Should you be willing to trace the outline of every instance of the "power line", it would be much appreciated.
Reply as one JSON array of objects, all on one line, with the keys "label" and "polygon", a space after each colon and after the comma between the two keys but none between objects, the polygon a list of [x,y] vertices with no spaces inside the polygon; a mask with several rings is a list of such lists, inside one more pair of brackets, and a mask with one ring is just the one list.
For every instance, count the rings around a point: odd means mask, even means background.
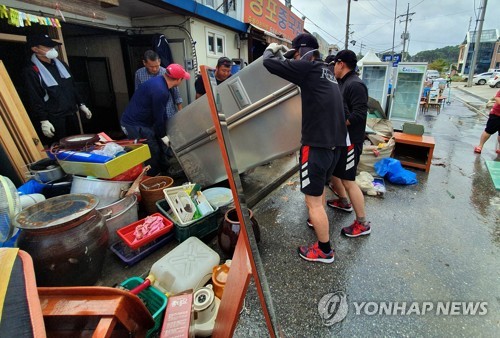
[{"label": "power line", "polygon": [[343,43],[343,40],[341,40],[332,35],[328,32],[319,26],[303,13],[296,7],[293,4],[292,6],[293,8],[303,16],[304,20],[306,19],[317,28],[335,40],[339,42],[337,43]]}]

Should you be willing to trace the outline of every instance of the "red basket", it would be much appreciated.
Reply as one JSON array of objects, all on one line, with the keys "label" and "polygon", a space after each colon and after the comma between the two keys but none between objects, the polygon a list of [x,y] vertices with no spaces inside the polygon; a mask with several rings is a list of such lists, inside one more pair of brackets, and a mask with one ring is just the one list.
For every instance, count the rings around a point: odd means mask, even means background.
[{"label": "red basket", "polygon": [[135,237],[134,232],[137,226],[143,224],[146,219],[142,219],[118,230],[117,231],[118,236],[124,241],[127,246],[133,250],[136,250],[145,245],[149,243],[159,237],[169,232],[173,229],[173,223],[168,219],[159,213],[155,213],[150,216],[157,216],[161,217],[162,221],[165,226],[164,228],[138,241],[134,242]]}]

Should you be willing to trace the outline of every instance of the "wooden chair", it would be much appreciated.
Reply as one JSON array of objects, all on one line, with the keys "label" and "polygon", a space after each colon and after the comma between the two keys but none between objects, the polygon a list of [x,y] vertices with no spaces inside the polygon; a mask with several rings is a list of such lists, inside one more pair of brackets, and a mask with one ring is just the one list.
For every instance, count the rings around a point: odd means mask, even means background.
[{"label": "wooden chair", "polygon": [[441,103],[439,100],[439,96],[437,95],[433,96],[429,95],[427,112],[429,107],[431,108],[435,108],[438,114],[440,113]]}]

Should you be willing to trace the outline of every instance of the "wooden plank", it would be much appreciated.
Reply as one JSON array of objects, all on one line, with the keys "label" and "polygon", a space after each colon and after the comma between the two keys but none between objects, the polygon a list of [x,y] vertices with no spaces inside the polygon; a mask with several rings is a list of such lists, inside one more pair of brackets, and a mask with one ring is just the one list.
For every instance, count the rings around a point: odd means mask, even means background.
[{"label": "wooden plank", "polygon": [[2,41],[17,42],[22,43],[26,43],[26,36],[20,35],[8,34],[4,33],[0,33],[0,40]]},{"label": "wooden plank", "polygon": [[17,145],[25,152],[26,162],[28,163],[35,162],[46,157],[42,145],[34,128],[12,82],[2,61],[0,59],[0,100],[4,107],[3,116],[11,134],[18,136],[12,137],[17,140]]},{"label": "wooden plank", "polygon": [[216,318],[215,325],[212,337],[217,338],[231,338],[236,327],[247,289],[249,284],[251,272],[251,266],[248,255],[247,250],[243,236],[239,236],[238,241],[236,246],[224,291],[221,301],[219,310]]},{"label": "wooden plank", "polygon": [[26,180],[24,173],[24,169],[25,163],[20,154],[13,139],[4,122],[2,117],[0,115],[0,143],[8,157],[14,168],[17,174],[19,179],[25,182]]}]

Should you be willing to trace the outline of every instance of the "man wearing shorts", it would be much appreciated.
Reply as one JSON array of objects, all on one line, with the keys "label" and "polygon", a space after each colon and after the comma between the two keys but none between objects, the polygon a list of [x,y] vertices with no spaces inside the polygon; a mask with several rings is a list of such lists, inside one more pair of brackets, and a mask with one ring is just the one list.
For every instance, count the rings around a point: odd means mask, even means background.
[{"label": "man wearing shorts", "polygon": [[[302,246],[297,249],[300,257],[308,261],[316,261],[331,264],[334,260],[334,254],[329,237],[329,225],[325,207],[325,198],[324,185],[331,175],[337,163],[342,147],[346,147],[348,143],[347,129],[345,123],[342,99],[337,81],[332,73],[323,62],[319,61],[318,43],[315,37],[310,34],[302,33],[292,40],[292,50],[287,51],[285,47],[273,43],[268,46],[263,55],[263,63],[269,72],[296,84],[301,88],[302,110],[300,169],[301,190],[305,195],[305,199],[309,214],[308,224],[314,224],[314,228],[318,241],[308,246]],[[286,52],[282,60],[279,51]]]},{"label": "man wearing shorts", "polygon": [[496,94],[495,98],[495,102],[490,112],[488,120],[485,129],[481,135],[480,140],[480,144],[474,148],[474,152],[480,154],[485,143],[489,139],[492,134],[498,133],[497,138],[497,146],[496,153],[500,156],[500,148],[498,148],[500,145],[500,89]]},{"label": "man wearing shorts", "polygon": [[[338,165],[335,169],[329,185],[339,198],[327,201],[327,206],[348,212],[354,210],[356,214],[356,218],[350,226],[342,228],[341,233],[349,237],[356,237],[370,234],[371,230],[370,222],[366,222],[366,218],[363,193],[359,187],[355,182],[357,167],[362,152],[365,133],[367,115],[368,91],[366,86],[359,78],[355,72],[357,58],[354,52],[350,50],[341,50],[334,57],[330,56],[325,60],[334,73],[339,83],[341,93],[343,98],[346,117],[346,123],[351,143],[347,148],[343,148]],[[349,203],[347,196],[349,196],[351,203]]]}]

